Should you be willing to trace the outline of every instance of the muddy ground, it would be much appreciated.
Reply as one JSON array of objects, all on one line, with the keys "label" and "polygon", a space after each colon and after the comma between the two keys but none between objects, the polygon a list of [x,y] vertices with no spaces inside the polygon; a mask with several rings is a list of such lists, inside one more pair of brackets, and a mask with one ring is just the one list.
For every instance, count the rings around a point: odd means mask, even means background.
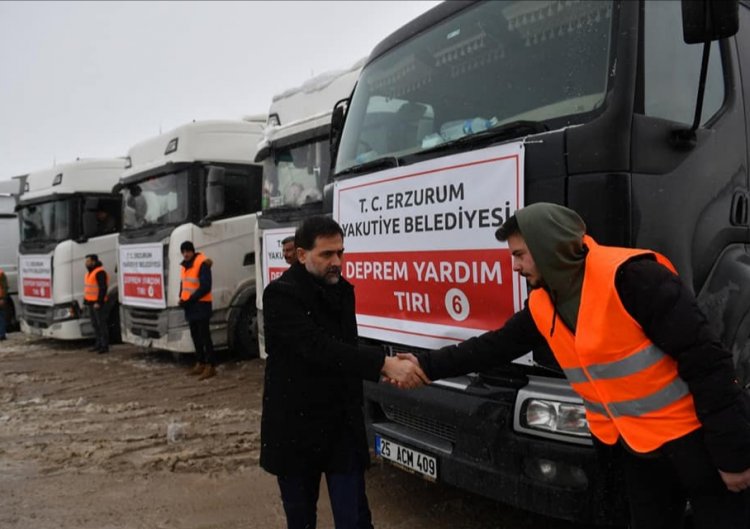
[{"label": "muddy ground", "polygon": [[[58,342],[12,334],[0,346],[0,529],[136,529],[285,528],[285,522],[274,479],[258,467],[263,361],[225,361],[220,365],[218,377],[201,382],[186,376],[190,359],[176,360],[170,355],[148,352],[129,345],[114,346],[109,354],[101,355],[86,351],[89,344]],[[430,483],[376,461],[367,475],[368,494],[377,529],[443,529],[526,528],[570,529],[578,526],[517,511],[453,488]],[[334,527],[324,490],[322,486],[318,528]]]}]

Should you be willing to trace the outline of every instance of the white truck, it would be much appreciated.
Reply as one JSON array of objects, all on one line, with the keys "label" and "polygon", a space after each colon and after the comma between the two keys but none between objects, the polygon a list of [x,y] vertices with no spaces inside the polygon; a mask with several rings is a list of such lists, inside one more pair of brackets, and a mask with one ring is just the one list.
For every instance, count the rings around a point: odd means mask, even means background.
[{"label": "white truck", "polygon": [[263,190],[262,211],[258,215],[258,227],[256,233],[256,252],[261,264],[256,268],[257,298],[260,355],[265,357],[264,338],[262,323],[262,289],[273,279],[279,276],[288,266],[281,253],[281,243],[287,236],[293,236],[296,228],[305,217],[323,213],[323,187],[330,182],[330,160],[329,147],[331,110],[337,102],[350,96],[364,61],[360,60],[349,68],[322,73],[293,88],[274,96],[268,115],[268,122],[255,159],[263,164]]},{"label": "white truck", "polygon": [[119,323],[117,306],[115,251],[121,216],[120,196],[112,191],[125,166],[125,158],[99,159],[81,159],[28,174],[17,207],[20,230],[19,259],[19,289],[20,305],[18,313],[22,332],[56,339],[71,340],[94,337],[94,330],[86,313],[82,309],[86,255],[96,253],[110,276],[108,302],[110,338],[115,342],[119,340]]},{"label": "white truck", "polygon": [[6,276],[8,283],[7,299],[11,300],[6,307],[0,309],[5,311],[6,319],[9,329],[16,328],[16,308],[18,301],[18,283],[17,279],[18,273],[18,255],[19,235],[18,220],[15,209],[21,187],[22,177],[14,177],[13,179],[0,181],[0,268]]},{"label": "white truck", "polygon": [[137,345],[170,351],[175,355],[194,352],[188,325],[179,306],[181,243],[188,240],[193,242],[197,250],[213,260],[212,273],[213,316],[211,322],[211,334],[216,347],[227,346],[239,354],[250,357],[257,356],[257,335],[255,303],[255,269],[254,236],[255,216],[261,205],[262,167],[254,162],[256,146],[261,136],[266,116],[253,116],[240,120],[220,120],[192,122],[134,145],[128,152],[129,164],[118,185],[123,198],[123,226],[119,238],[120,301],[123,341]]}]

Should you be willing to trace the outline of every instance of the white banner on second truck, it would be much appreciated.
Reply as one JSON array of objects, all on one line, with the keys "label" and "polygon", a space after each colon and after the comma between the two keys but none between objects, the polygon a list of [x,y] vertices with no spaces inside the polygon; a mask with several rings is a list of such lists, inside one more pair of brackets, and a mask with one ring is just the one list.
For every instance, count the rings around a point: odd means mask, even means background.
[{"label": "white banner on second truck", "polygon": [[160,243],[150,244],[121,245],[119,249],[119,271],[121,299],[123,305],[161,309],[166,308],[166,301],[164,283],[164,245]]},{"label": "white banner on second truck", "polygon": [[522,304],[526,294],[524,280],[512,272],[511,256],[506,244],[495,240],[495,230],[523,204],[523,181],[524,151],[522,141],[451,156],[336,182],[334,192],[334,217],[344,229],[345,254],[343,275],[356,286],[358,324],[361,336],[421,347],[432,348],[455,343],[488,330],[500,327]]},{"label": "white banner on second truck", "polygon": [[279,277],[290,265],[285,261],[283,254],[282,242],[285,238],[295,235],[295,227],[289,227],[287,228],[268,229],[263,231],[263,248],[264,256],[262,262],[264,284],[261,286],[264,288],[273,280]]},{"label": "white banner on second truck", "polygon": [[52,279],[52,254],[45,255],[19,255],[19,261],[20,281],[21,285],[19,289],[21,300],[25,303],[34,305],[53,306]]}]

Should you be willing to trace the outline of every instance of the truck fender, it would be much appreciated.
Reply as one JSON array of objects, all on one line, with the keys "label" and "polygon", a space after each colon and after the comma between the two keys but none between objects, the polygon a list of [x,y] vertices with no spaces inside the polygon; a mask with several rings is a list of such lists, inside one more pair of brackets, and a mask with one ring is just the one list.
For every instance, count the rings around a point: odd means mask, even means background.
[{"label": "truck fender", "polygon": [[706,281],[697,296],[698,303],[708,320],[714,334],[720,338],[722,345],[732,352],[740,381],[746,386],[750,386],[750,246],[738,243],[726,247],[715,262]]}]

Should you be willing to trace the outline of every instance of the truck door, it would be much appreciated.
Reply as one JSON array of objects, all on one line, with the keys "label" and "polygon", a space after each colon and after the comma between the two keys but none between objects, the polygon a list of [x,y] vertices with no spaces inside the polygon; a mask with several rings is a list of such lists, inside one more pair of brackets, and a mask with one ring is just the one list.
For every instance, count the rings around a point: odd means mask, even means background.
[{"label": "truck door", "polygon": [[747,338],[750,331],[750,262],[747,244],[750,240],[748,224],[748,128],[746,104],[749,88],[742,86],[742,73],[750,79],[750,68],[741,73],[740,63],[749,64],[748,57],[739,57],[739,53],[748,54],[750,23],[747,8],[742,7],[741,35],[712,43],[702,116],[694,144],[676,140],[674,130],[690,128],[696,106],[702,46],[685,44],[682,35],[680,2],[643,2],[640,29],[639,69],[632,134],[631,227],[634,246],[659,250],[672,259],[685,283],[693,288],[704,311],[725,345],[749,353]]}]

